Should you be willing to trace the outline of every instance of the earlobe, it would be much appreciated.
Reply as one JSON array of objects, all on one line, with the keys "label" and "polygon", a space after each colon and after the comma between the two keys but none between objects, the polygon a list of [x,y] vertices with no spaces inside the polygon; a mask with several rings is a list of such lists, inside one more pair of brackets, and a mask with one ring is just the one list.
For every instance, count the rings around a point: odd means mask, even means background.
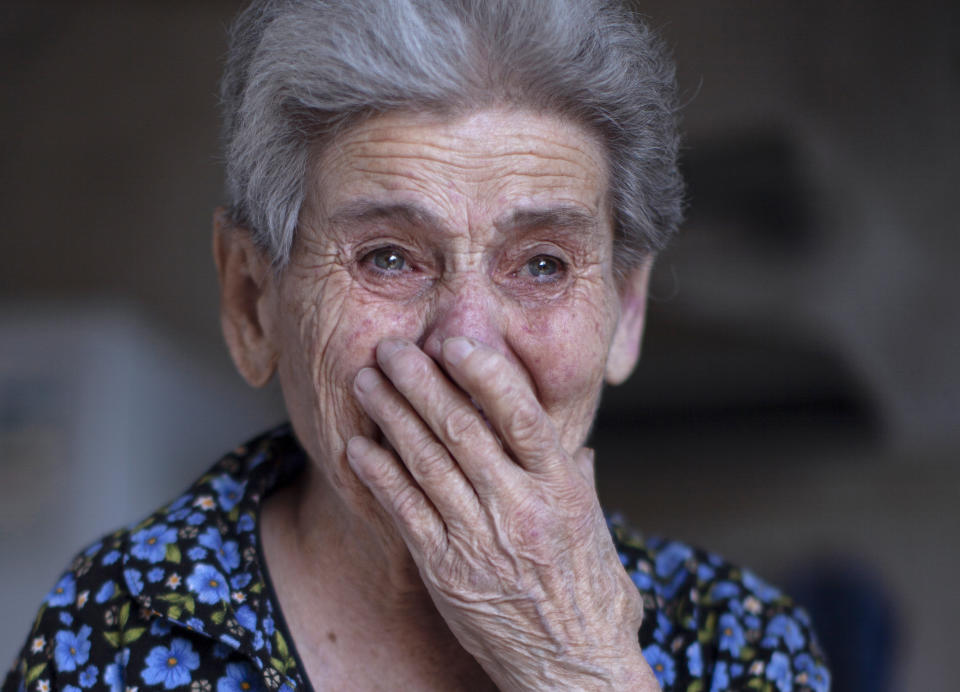
[{"label": "earlobe", "polygon": [[647,292],[653,257],[649,256],[624,279],[620,292],[620,315],[611,344],[606,365],[605,378],[609,384],[616,385],[625,381],[633,371],[639,359],[645,321]]},{"label": "earlobe", "polygon": [[233,223],[226,209],[218,208],[213,217],[213,252],[219,280],[221,296],[221,326],[230,354],[239,372],[251,386],[260,387],[269,381],[275,370],[279,355],[267,304],[272,286],[272,279],[268,260],[256,246],[249,231]]}]

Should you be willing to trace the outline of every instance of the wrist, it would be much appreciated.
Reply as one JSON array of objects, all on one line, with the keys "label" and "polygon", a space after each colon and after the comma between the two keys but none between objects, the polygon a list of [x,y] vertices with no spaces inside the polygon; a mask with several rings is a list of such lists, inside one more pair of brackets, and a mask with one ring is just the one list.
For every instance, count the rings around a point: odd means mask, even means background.
[{"label": "wrist", "polygon": [[580,655],[565,655],[560,657],[540,658],[527,672],[504,676],[492,675],[500,690],[568,690],[599,691],[629,690],[637,692],[661,692],[656,679],[638,644],[632,648],[614,652],[600,652],[596,650]]}]

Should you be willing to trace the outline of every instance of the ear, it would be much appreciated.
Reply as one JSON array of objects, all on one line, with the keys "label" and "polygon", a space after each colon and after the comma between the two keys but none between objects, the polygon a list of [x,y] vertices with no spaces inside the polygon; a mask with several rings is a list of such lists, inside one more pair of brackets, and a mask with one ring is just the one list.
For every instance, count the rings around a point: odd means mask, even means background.
[{"label": "ear", "polygon": [[609,384],[617,385],[625,381],[633,371],[639,359],[641,341],[645,324],[646,304],[650,272],[654,256],[650,255],[624,279],[620,291],[620,315],[611,344],[606,365],[605,378]]},{"label": "ear", "polygon": [[267,383],[275,371],[279,353],[272,327],[272,296],[275,286],[269,261],[256,246],[249,231],[233,223],[227,211],[221,207],[213,213],[213,252],[219,279],[221,298],[221,327],[232,358],[239,372],[251,386],[259,387]]}]

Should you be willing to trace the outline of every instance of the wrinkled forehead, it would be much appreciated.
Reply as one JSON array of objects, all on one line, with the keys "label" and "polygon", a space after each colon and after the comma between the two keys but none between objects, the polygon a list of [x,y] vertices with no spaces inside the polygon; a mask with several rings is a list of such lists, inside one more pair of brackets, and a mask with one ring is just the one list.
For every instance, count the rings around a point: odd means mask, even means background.
[{"label": "wrinkled forehead", "polygon": [[312,218],[374,213],[392,207],[408,210],[412,214],[449,220],[502,224],[507,219],[518,220],[532,210],[551,211],[558,223],[595,219],[598,224],[610,222],[607,163],[602,145],[586,128],[559,117],[518,110],[486,110],[453,117],[433,114],[393,113],[371,118],[341,132],[324,146],[315,147],[307,177],[305,213]]}]

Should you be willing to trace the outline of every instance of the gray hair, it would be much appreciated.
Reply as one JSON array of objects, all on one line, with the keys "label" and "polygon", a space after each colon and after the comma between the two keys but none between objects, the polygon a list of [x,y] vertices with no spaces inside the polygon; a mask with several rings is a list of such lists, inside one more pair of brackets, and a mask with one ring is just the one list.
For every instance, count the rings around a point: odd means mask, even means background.
[{"label": "gray hair", "polygon": [[304,198],[310,153],[364,118],[391,111],[458,113],[493,106],[516,106],[567,117],[598,134],[607,151],[615,237],[615,270],[618,276],[664,246],[682,218],[683,183],[677,168],[678,136],[673,63],[652,31],[617,0],[258,0],[241,13],[233,26],[221,91],[230,211],[235,222],[250,229],[257,243],[279,268],[287,263]]}]

